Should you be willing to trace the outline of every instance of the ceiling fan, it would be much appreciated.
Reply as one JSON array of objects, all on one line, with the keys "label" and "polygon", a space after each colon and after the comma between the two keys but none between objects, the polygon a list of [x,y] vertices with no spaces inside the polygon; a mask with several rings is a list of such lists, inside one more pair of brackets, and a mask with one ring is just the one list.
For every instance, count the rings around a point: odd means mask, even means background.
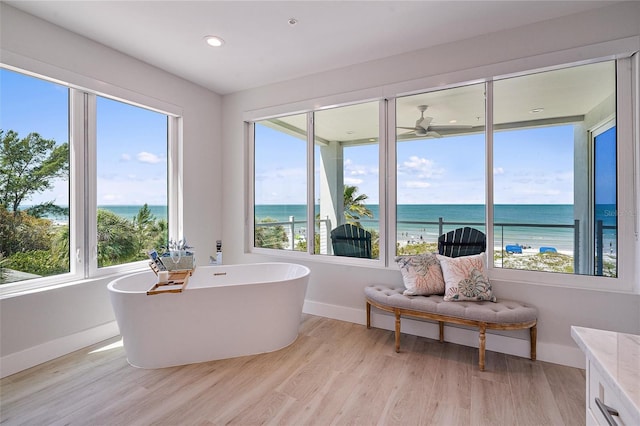
[{"label": "ceiling fan", "polygon": [[458,130],[469,129],[473,127],[469,125],[431,125],[433,118],[431,117],[425,117],[424,114],[428,107],[427,105],[419,105],[417,107],[421,114],[420,118],[416,122],[414,127],[396,127],[399,129],[411,130],[403,135],[412,135],[439,138],[443,136],[438,131],[449,130]]}]

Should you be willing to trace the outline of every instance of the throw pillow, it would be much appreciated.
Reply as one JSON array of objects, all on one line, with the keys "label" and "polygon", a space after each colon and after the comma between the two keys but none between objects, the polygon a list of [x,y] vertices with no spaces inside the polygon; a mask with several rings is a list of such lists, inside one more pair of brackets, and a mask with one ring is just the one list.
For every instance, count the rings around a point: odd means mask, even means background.
[{"label": "throw pillow", "polygon": [[434,253],[425,253],[421,254],[408,256],[399,256],[395,258],[401,272],[406,290],[402,293],[405,295],[422,295],[443,294],[445,290],[445,285],[440,264],[437,257]]},{"label": "throw pillow", "polygon": [[453,258],[440,255],[437,256],[441,266],[446,288],[444,299],[446,301],[487,301],[496,302],[496,298],[492,291],[491,285],[485,270],[485,253],[480,254]]}]

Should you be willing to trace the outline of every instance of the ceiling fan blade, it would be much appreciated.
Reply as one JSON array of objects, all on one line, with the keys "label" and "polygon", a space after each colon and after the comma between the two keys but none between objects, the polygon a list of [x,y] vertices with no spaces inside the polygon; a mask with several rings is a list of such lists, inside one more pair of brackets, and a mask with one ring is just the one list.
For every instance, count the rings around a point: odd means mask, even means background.
[{"label": "ceiling fan blade", "polygon": [[469,125],[431,125],[428,130],[441,131],[462,130],[468,130],[473,128],[475,126]]},{"label": "ceiling fan blade", "polygon": [[430,131],[427,132],[425,136],[427,137],[438,138],[442,138],[442,135],[435,131],[430,130]]},{"label": "ceiling fan blade", "polygon": [[415,129],[415,134],[418,136],[423,136],[427,135],[428,131],[427,128],[421,126],[417,126]]}]

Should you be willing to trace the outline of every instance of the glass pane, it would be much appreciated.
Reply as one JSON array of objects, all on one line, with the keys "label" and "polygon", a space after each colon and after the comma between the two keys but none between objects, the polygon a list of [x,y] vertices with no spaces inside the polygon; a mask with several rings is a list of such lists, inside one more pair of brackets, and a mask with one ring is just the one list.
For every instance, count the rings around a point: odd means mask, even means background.
[{"label": "glass pane", "polygon": [[254,176],[254,214],[255,220],[254,241],[255,247],[302,251],[307,251],[307,225],[307,114],[296,115],[255,122],[254,147],[254,160],[255,165]]},{"label": "glass pane", "polygon": [[379,102],[372,102],[320,111],[315,113],[315,197],[317,201],[316,212],[316,243],[314,253],[319,254],[378,259],[379,252]]},{"label": "glass pane", "polygon": [[438,237],[444,233],[466,226],[485,232],[485,187],[484,84],[468,86],[398,98],[396,104],[397,144],[397,169],[396,252],[400,255],[438,251]]},{"label": "glass pane", "polygon": [[168,177],[167,166],[168,138],[168,117],[163,114],[105,98],[97,97],[97,204],[98,268],[147,259],[147,251],[155,248],[160,252],[162,247],[166,246],[168,225],[167,200]]},{"label": "glass pane", "polygon": [[0,178],[0,284],[25,280],[69,272],[69,130],[68,125],[69,91],[66,87],[4,69],[0,69]]},{"label": "glass pane", "polygon": [[609,127],[608,129],[596,135],[594,139],[594,155],[595,225],[595,244],[596,254],[595,275],[617,277],[617,271],[617,189],[616,146],[616,127]]},{"label": "glass pane", "polygon": [[[593,130],[615,119],[615,62],[603,62],[502,80],[494,82],[494,213],[495,251],[494,266],[504,268],[593,275],[595,269],[597,240],[594,230],[594,188],[599,188],[607,172],[596,173],[591,159],[598,156],[591,138]],[[608,168],[615,175],[615,159],[607,154]],[[615,179],[610,181],[606,190],[615,192]]]}]

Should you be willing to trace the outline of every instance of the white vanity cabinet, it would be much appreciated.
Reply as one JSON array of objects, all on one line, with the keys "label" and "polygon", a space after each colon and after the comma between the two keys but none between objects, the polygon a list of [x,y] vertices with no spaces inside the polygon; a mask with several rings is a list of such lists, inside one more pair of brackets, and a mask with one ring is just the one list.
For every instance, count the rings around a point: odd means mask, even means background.
[{"label": "white vanity cabinet", "polygon": [[586,358],[586,425],[613,425],[636,426],[640,425],[640,336],[601,330],[572,326],[571,331],[572,337],[585,354]]}]

